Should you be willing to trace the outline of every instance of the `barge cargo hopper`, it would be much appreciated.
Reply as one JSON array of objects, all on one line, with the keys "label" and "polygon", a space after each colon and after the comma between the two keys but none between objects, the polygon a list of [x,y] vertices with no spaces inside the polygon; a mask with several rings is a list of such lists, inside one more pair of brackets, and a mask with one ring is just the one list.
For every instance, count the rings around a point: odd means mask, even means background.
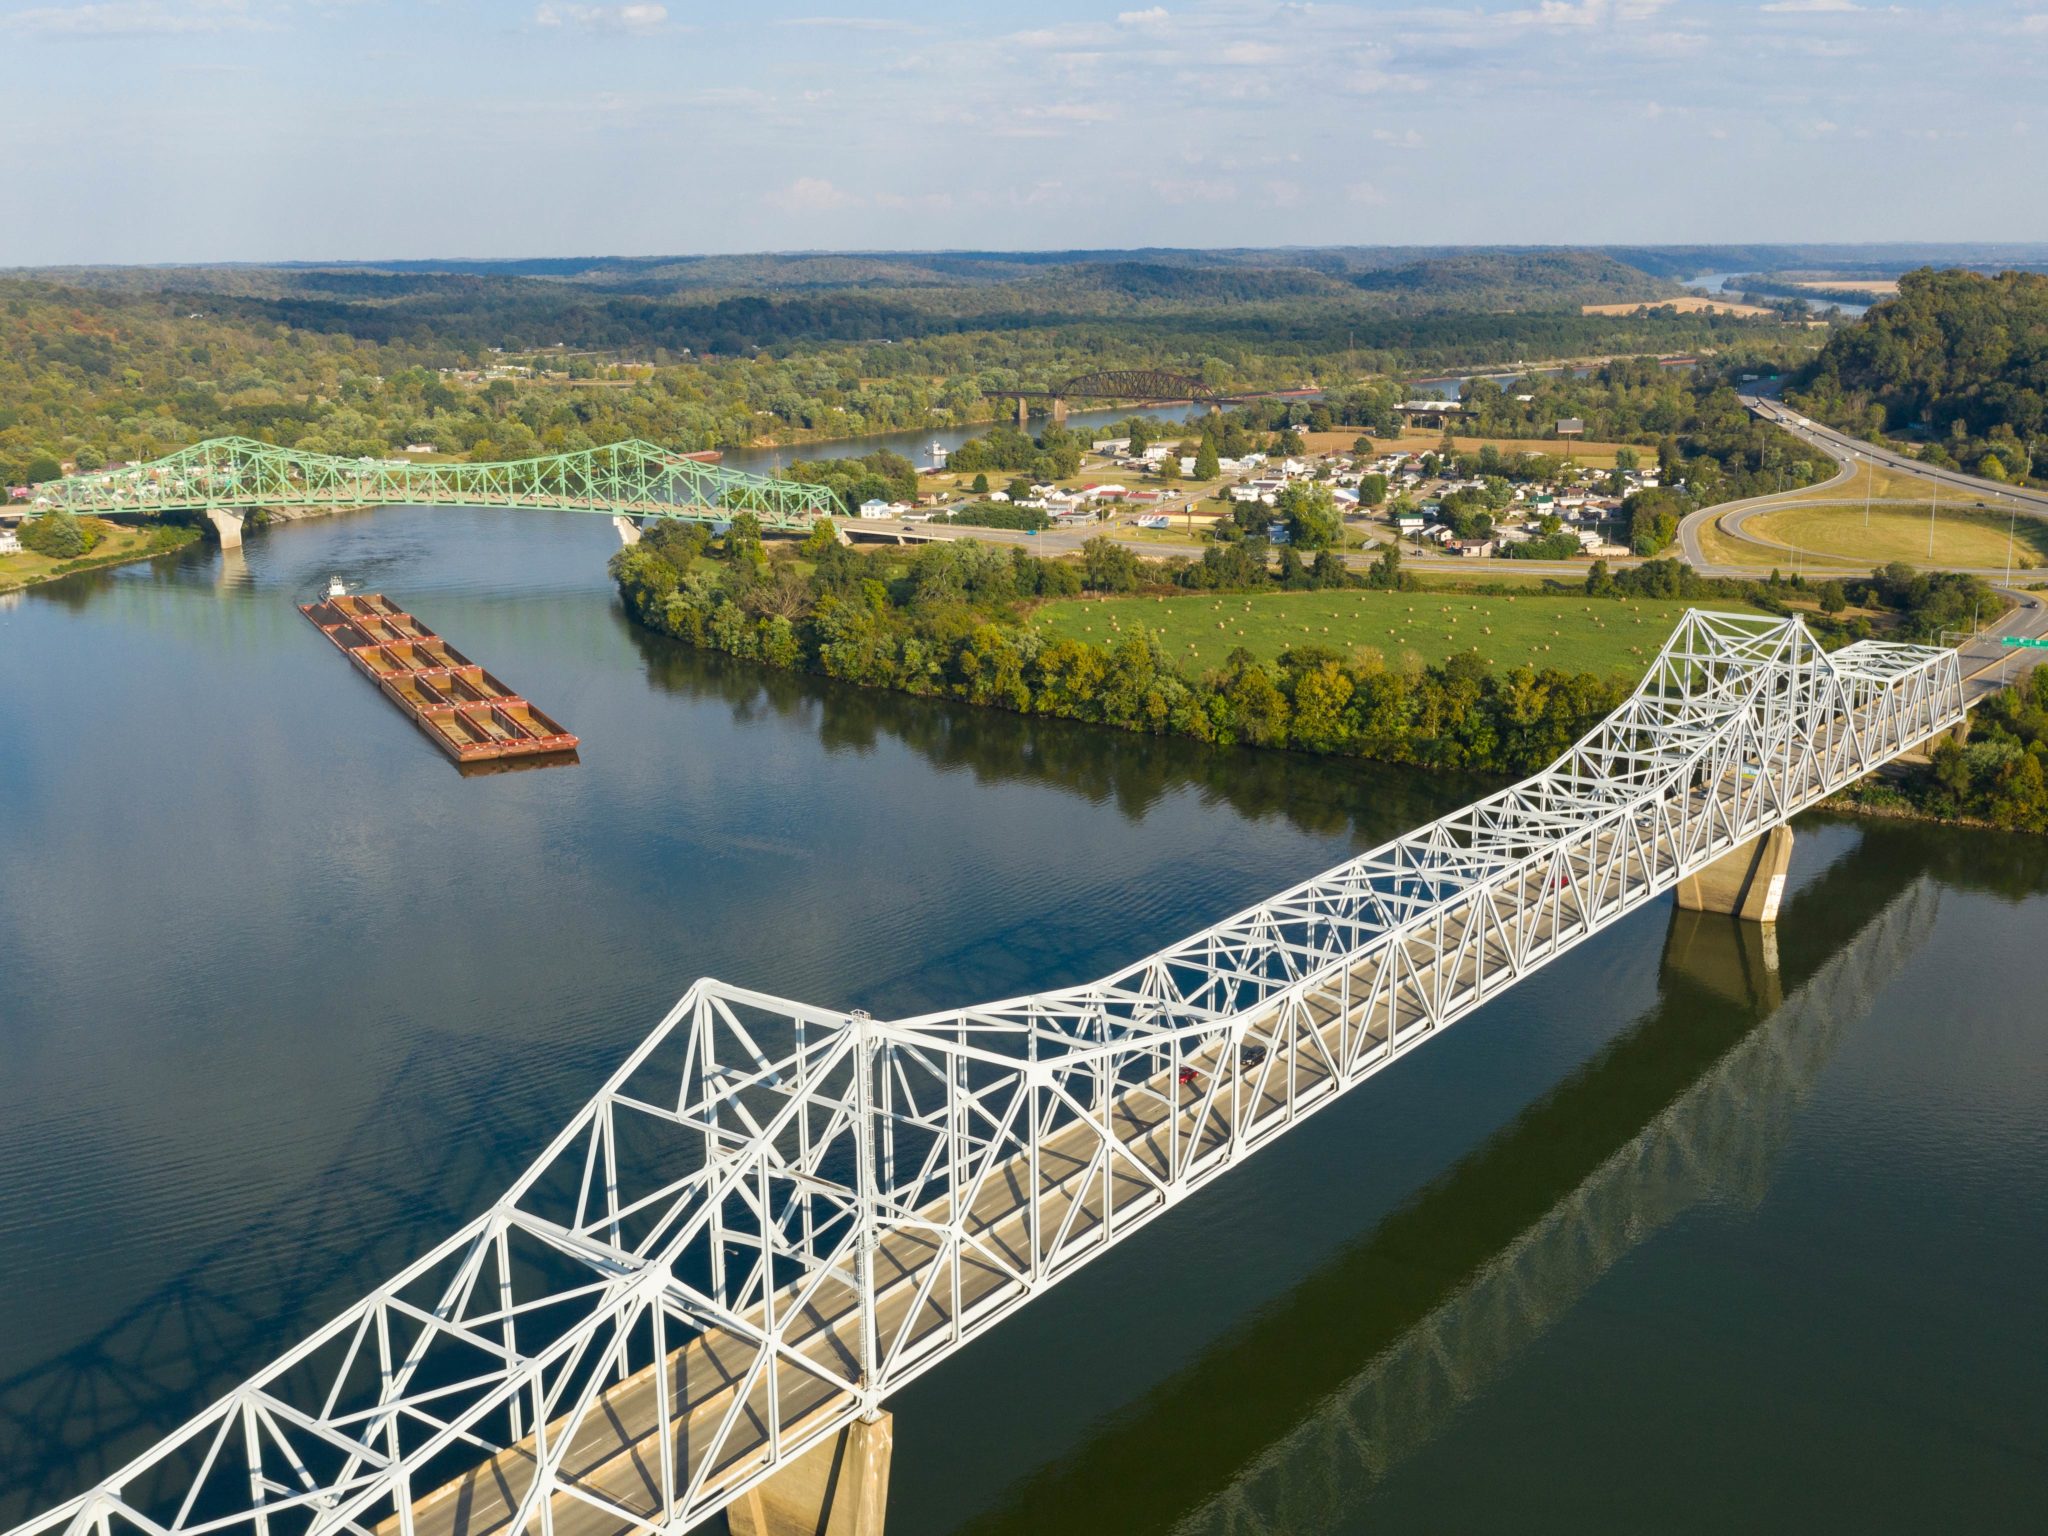
[{"label": "barge cargo hopper", "polygon": [[579,738],[454,648],[415,617],[379,594],[333,596],[301,607],[302,613],[459,765],[523,757],[555,757],[574,752]]}]

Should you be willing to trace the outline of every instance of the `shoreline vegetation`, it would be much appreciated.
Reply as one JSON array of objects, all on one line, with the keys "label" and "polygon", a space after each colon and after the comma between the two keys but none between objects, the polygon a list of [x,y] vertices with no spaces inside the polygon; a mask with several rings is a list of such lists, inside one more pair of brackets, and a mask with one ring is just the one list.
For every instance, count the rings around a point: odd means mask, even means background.
[{"label": "shoreline vegetation", "polygon": [[[690,524],[664,523],[612,558],[609,569],[634,622],[689,645],[852,684],[1227,746],[1256,746],[1453,770],[1514,774],[1540,769],[1619,704],[1635,683],[1631,672],[1495,665],[1482,625],[1471,648],[1430,663],[1408,654],[1391,661],[1373,645],[1312,634],[1264,656],[1234,644],[1219,664],[1199,666],[1168,654],[1156,634],[1137,625],[1100,643],[1034,626],[1039,607],[1088,595],[1201,605],[1258,593],[1419,595],[1393,550],[1362,576],[1330,557],[1308,564],[1285,548],[1275,566],[1259,539],[1210,548],[1201,560],[1146,561],[1106,538],[1092,539],[1077,556],[1054,559],[968,540],[863,552],[842,545],[828,522],[797,547],[767,548],[753,519],[742,514],[721,537]],[[1866,580],[1810,589],[1802,582],[1706,580],[1674,560],[1614,572],[1596,561],[1582,587],[1542,595],[1511,588],[1524,606],[1558,602],[1560,614],[1600,602],[1618,623],[1638,617],[1630,599],[1722,600],[1801,617],[1829,644],[1872,633],[1927,637],[1986,599],[1976,579],[1890,567]]]},{"label": "shoreline vegetation", "polygon": [[73,575],[154,559],[187,547],[201,537],[198,529],[187,525],[166,524],[138,527],[91,518],[78,520],[89,528],[88,542],[78,554],[53,556],[25,547],[21,553],[0,555],[0,594],[19,592]]}]

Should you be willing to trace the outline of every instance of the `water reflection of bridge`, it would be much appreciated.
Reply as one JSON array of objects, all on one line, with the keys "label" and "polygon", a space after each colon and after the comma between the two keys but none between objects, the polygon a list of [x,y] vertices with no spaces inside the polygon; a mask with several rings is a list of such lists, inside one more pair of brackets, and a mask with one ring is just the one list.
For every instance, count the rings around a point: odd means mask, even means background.
[{"label": "water reflection of bridge", "polygon": [[[1183,1536],[1301,1536],[1335,1527],[1389,1471],[1426,1445],[1458,1410],[1483,1392],[1623,1258],[1690,1208],[1714,1201],[1760,1204],[1801,1102],[1829,1059],[1846,1024],[1866,1014],[1876,996],[1932,930],[1939,888],[1923,879],[1899,894],[1765,1022],[1446,1300],[1241,1471],[1231,1485],[1176,1527]],[[1761,976],[1763,936],[1718,917],[1677,913],[1671,947],[1720,946],[1723,974]]]},{"label": "water reflection of bridge", "polygon": [[[1763,1031],[1784,1030],[1790,1008],[1807,1009],[1847,950],[1852,964],[1887,969],[1924,936],[1924,916],[1898,941],[1877,942],[1875,932],[1904,902],[1926,903],[1966,873],[1947,866],[1954,840],[1922,839],[1904,823],[1860,827],[1852,846],[1790,895],[1773,943],[1762,930],[1701,913],[1670,917],[1655,1004],[1569,1076],[1294,1286],[1092,1432],[1086,1442],[1019,1481],[967,1528],[972,1536],[1036,1536],[1087,1509],[1092,1527],[1137,1536],[1252,1532],[1314,1530],[1316,1509],[1335,1516],[1367,1496],[1379,1478],[1447,1426],[1449,1413],[1494,1380],[1535,1331],[1483,1359],[1460,1344],[1485,1338],[1475,1306],[1453,1327],[1454,1309],[1544,1230],[1562,1244],[1566,1212],[1604,1169],[1656,1138],[1658,1126]],[[1326,1418],[1333,1406],[1354,1400],[1378,1369],[1385,1406],[1403,1428],[1396,1452],[1375,1458],[1354,1439],[1357,1420]],[[1554,1322],[1585,1289],[1571,1265],[1523,1261],[1511,1271],[1526,1286],[1554,1280],[1568,1288],[1553,1306],[1536,1292],[1524,1301],[1531,1314]],[[1394,1392],[1393,1365],[1427,1346],[1448,1351],[1430,1391]],[[1761,1177],[1737,1178],[1735,1153],[1704,1160],[1723,1170],[1717,1191],[1762,1188]],[[1827,1035],[1855,1018],[1856,1002],[1837,1007]],[[1314,1448],[1356,1464],[1318,1466]],[[1290,1473],[1311,1488],[1284,1501]],[[1466,1396],[1449,1396],[1451,1381],[1466,1383]],[[1797,1094],[1777,1100],[1789,1116]],[[2038,887],[2036,865],[2022,884]]]}]

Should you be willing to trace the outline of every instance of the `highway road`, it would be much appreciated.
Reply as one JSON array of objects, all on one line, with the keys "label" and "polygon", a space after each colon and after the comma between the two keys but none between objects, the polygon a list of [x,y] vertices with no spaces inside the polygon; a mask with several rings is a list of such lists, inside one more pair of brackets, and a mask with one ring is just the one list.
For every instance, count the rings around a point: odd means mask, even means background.
[{"label": "highway road", "polygon": [[2027,508],[2048,515],[2048,493],[1995,482],[1957,470],[1930,465],[1891,450],[1840,433],[1806,417],[1781,402],[1761,396],[1743,396],[1743,403],[1755,414],[1831,454],[1839,462],[1854,464],[1858,459],[1976,495],[2008,498]]},{"label": "highway road", "polygon": [[[1891,469],[1977,497],[2001,497],[2018,504],[2027,514],[2048,516],[2048,493],[2004,485],[1967,474],[1929,465],[1835,431],[1766,396],[1742,396],[1743,402],[1754,414],[1829,454],[1838,464],[1837,474],[1821,484],[1701,509],[1682,520],[1677,540],[1685,561],[1707,575],[1753,575],[1756,565],[1731,565],[1710,561],[1700,541],[1707,524],[1717,524],[1723,533],[1790,554],[1798,553],[1790,545],[1745,528],[1751,518],[1793,503],[1821,502],[1850,483],[1863,463]],[[1997,579],[2009,574],[2005,568],[1967,568],[1969,573]]]}]

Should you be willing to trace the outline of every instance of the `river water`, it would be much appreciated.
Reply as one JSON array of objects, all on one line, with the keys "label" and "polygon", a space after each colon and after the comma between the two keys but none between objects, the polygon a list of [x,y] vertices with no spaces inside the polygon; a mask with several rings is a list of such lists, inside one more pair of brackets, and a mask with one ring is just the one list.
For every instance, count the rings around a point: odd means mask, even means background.
[{"label": "river water", "polygon": [[[603,581],[609,522],[579,515],[390,509],[270,530],[232,557],[209,548],[20,595],[0,612],[0,1525],[84,1487],[490,1201],[698,974],[885,1015],[1088,978],[1462,801],[1476,786],[1355,764],[1219,752],[831,687],[700,656],[628,628]],[[891,1535],[1429,1531],[2032,1528],[2047,1500],[2048,1050],[2038,1001],[2048,841],[1888,824],[1808,820],[1775,940],[1658,904],[1615,926],[1328,1110],[1027,1308],[897,1398]],[[395,596],[584,737],[576,765],[469,779],[457,774],[292,608],[335,572]]]},{"label": "river water", "polygon": [[[775,448],[741,448],[725,450],[720,461],[726,467],[757,474],[772,474],[800,459],[857,458],[882,449],[895,451],[923,470],[931,466],[933,444],[949,452],[969,440],[987,435],[997,423],[980,423],[968,426],[882,433]],[[1207,407],[1185,404],[1143,407],[1135,406],[1070,413],[1067,424],[1071,430],[1084,433],[1138,416],[1174,424],[1206,412]],[[1034,417],[1030,430],[1035,435],[1044,429],[1044,420]]]}]

